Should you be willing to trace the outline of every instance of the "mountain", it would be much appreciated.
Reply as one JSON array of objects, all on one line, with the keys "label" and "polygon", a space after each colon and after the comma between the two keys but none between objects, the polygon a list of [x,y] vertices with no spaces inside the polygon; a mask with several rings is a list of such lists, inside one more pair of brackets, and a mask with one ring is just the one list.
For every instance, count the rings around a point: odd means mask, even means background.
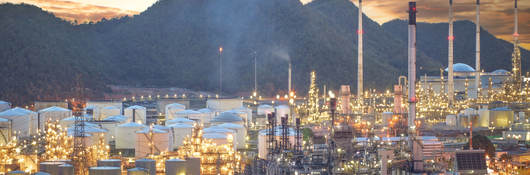
[{"label": "mountain", "polygon": [[[448,42],[447,38],[448,34],[448,23],[417,23],[417,48],[422,51],[430,57],[435,59],[437,63],[444,65],[444,68],[447,67]],[[513,50],[513,44],[501,39],[497,38],[482,27],[480,36],[481,44],[481,68],[486,72],[490,72],[499,69],[511,70],[511,57]],[[475,68],[475,24],[470,21],[456,21],[454,24],[454,63],[465,63]],[[383,29],[390,32],[394,37],[405,42],[407,41],[407,30],[408,22],[403,20],[393,20],[382,25]],[[523,72],[528,72],[530,63],[528,59],[530,55],[529,51],[521,48],[521,63]]]},{"label": "mountain", "polygon": [[[259,89],[262,94],[273,95],[287,88],[287,64],[290,59],[293,65],[293,82],[298,94],[305,94],[309,83],[309,71],[316,70],[319,85],[325,84],[330,89],[336,89],[343,84],[351,85],[354,92],[356,87],[357,43],[357,8],[347,0],[316,0],[304,6],[297,0],[247,0],[243,1],[223,0],[160,0],[139,15],[80,25],[73,25],[33,6],[5,4],[0,5],[0,38],[6,38],[6,42],[0,43],[0,62],[7,66],[0,68],[0,83],[4,84],[0,90],[0,98],[19,104],[27,104],[36,99],[73,97],[81,91],[94,99],[110,91],[105,85],[123,85],[137,87],[178,87],[216,92],[218,86],[219,60],[223,61],[223,94],[236,94],[250,91],[253,87],[253,52],[257,56]],[[363,19],[364,35],[364,68],[365,88],[388,89],[396,82],[399,75],[405,75],[407,68],[406,62],[407,58],[406,26],[395,21],[381,26],[364,15]],[[431,50],[419,46],[418,57],[419,76],[425,73],[437,74],[444,63],[444,51]],[[502,46],[501,50],[509,52],[509,47],[504,49],[505,41],[483,39],[483,46]],[[421,40],[422,28],[418,25],[418,44]],[[475,41],[473,36],[462,36],[462,40]],[[472,50],[462,50],[462,54],[474,55]],[[220,57],[218,50],[220,46],[224,48]],[[441,47],[447,42],[433,43]],[[462,57],[466,61],[475,57]],[[483,61],[489,57],[483,53]],[[406,34],[401,34],[403,27]]]}]

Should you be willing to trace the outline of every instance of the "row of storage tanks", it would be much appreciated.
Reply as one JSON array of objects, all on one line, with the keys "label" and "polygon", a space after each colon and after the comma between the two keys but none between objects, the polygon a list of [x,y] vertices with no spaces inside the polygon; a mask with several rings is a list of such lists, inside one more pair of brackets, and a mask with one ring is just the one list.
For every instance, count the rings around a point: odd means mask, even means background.
[{"label": "row of storage tanks", "polygon": [[[179,159],[169,159],[165,161],[165,175],[200,174],[200,158],[189,158],[185,160]],[[40,163],[39,170],[36,174],[43,175],[49,174],[50,175],[74,175],[74,168],[70,160],[58,160],[56,161],[49,161]],[[109,159],[105,160],[97,160],[97,166],[89,168],[89,175],[122,175],[123,167],[121,159]],[[142,158],[134,161],[135,168],[127,169],[127,175],[156,175],[157,173],[155,160]],[[24,175],[28,173],[21,171],[13,171],[6,174],[16,175]]]},{"label": "row of storage tanks", "polygon": [[478,127],[489,128],[487,127],[505,128],[510,127],[514,123],[526,123],[526,117],[524,112],[515,112],[511,109],[507,107],[499,107],[491,109],[486,108],[482,108],[478,110],[470,108],[464,110],[457,115],[448,115],[446,118],[446,125],[449,126],[466,128],[469,127],[469,123],[472,122],[473,127]]}]

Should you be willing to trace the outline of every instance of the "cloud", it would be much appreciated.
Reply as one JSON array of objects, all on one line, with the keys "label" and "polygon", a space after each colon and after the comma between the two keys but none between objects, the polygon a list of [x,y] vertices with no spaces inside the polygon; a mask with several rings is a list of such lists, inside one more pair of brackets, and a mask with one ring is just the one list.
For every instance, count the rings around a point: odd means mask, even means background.
[{"label": "cloud", "polygon": [[104,18],[108,19],[125,16],[131,16],[139,13],[138,11],[124,10],[124,9],[109,7],[87,4],[77,2],[57,0],[2,0],[0,2],[23,3],[35,5],[43,9],[52,13],[56,16],[63,19],[70,21],[76,21],[79,23],[94,22],[102,20]]}]

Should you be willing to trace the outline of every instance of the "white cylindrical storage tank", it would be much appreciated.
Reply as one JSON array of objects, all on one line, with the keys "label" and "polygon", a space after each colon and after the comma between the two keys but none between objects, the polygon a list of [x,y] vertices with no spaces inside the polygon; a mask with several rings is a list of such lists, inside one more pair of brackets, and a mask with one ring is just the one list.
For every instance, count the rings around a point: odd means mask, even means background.
[{"label": "white cylindrical storage tank", "polygon": [[[87,137],[85,142],[86,146],[90,146],[99,142],[101,135],[103,138],[105,143],[109,143],[108,142],[106,135],[107,134],[107,130],[99,128],[97,125],[92,124],[84,122],[83,124],[85,125],[84,128],[85,136]],[[68,128],[67,127],[68,135],[73,136],[74,130],[75,130],[75,126],[72,126]]]},{"label": "white cylindrical storage tank", "polygon": [[1,101],[0,99],[0,112],[7,110],[11,108],[11,104],[5,101]]},{"label": "white cylindrical storage tank", "polygon": [[[268,128],[263,130],[259,131],[258,136],[258,157],[263,159],[267,159],[268,150],[267,149],[267,133],[269,132]],[[294,129],[292,128],[288,128],[288,131],[287,136],[291,147],[295,147],[294,146],[296,142],[296,133]],[[274,130],[275,140],[278,142],[280,142],[283,131],[281,127],[277,126]],[[299,137],[303,138],[303,136],[301,132]],[[302,140],[300,140],[300,143],[302,143]]]},{"label": "white cylindrical storage tank", "polygon": [[[135,105],[129,107],[124,110],[124,114],[127,118],[127,122],[133,122],[134,119],[134,122],[141,122],[141,124],[146,124],[146,118],[147,114],[146,113],[147,109],[146,108],[142,106]],[[134,114],[133,112],[134,110]]]},{"label": "white cylindrical storage tank", "polygon": [[245,127],[241,125],[237,124],[229,123],[225,123],[223,124],[217,125],[217,126],[229,129],[234,130],[236,134],[234,136],[234,141],[236,145],[236,148],[241,149],[245,149],[247,132]]},{"label": "white cylindrical storage tank", "polygon": [[166,175],[182,175],[187,174],[186,169],[187,171],[187,164],[185,160],[177,159],[168,159],[170,160],[166,160],[165,164],[166,170]]},{"label": "white cylindrical storage tank", "polygon": [[100,115],[99,119],[105,119],[110,116],[116,116],[121,115],[121,108],[116,106],[109,106],[101,108]]},{"label": "white cylindrical storage tank", "polygon": [[167,126],[178,123],[182,123],[191,125],[195,124],[195,121],[185,118],[177,118],[170,120],[166,121],[165,125]]},{"label": "white cylindrical storage tank", "polygon": [[64,165],[59,165],[59,175],[73,175],[74,173],[74,169],[72,165],[70,164],[62,164]]},{"label": "white cylindrical storage tank", "polygon": [[112,116],[106,117],[103,121],[99,123],[104,130],[105,128],[108,132],[106,135],[106,140],[110,141],[114,141],[116,137],[116,129],[118,126],[126,121],[126,117],[121,115],[114,115],[116,116]]},{"label": "white cylindrical storage tank", "polygon": [[202,123],[201,118],[201,113],[197,111],[191,110],[184,110],[182,111],[176,112],[175,117],[180,118],[187,118],[191,120],[196,121],[198,123]]},{"label": "white cylindrical storage tank", "polygon": [[[72,117],[65,118],[59,121],[59,124],[63,127],[68,127],[72,126],[75,122],[76,118],[75,116],[70,116]],[[85,117],[81,116],[79,116],[79,120],[84,121],[88,120]]]},{"label": "white cylindrical storage tank", "polygon": [[11,138],[9,136],[11,132],[10,127],[11,124],[9,120],[8,119],[0,118],[0,135],[1,133],[0,140],[0,145],[7,145],[11,140]]},{"label": "white cylindrical storage tank", "polygon": [[173,143],[171,148],[173,149],[177,148],[183,144],[183,142],[184,138],[191,135],[193,129],[193,125],[186,124],[182,123],[174,123],[176,124],[169,125],[172,138]]},{"label": "white cylindrical storage tank", "polygon": [[203,133],[203,138],[206,139],[211,140],[213,144],[214,143],[218,145],[224,144],[228,144],[228,135],[221,133],[205,133],[204,135]]},{"label": "white cylindrical storage tank", "polygon": [[252,121],[253,123],[252,109],[246,107],[242,107],[238,109],[236,109],[246,114],[246,119],[245,117],[246,124],[244,125],[248,126],[251,126]]},{"label": "white cylindrical storage tank", "polygon": [[247,113],[239,110],[228,110],[230,111],[226,111],[224,112],[232,113],[238,116],[243,120],[243,123],[246,127],[247,121],[247,117],[248,119]]},{"label": "white cylindrical storage tank", "polygon": [[127,175],[148,175],[148,171],[146,169],[140,168],[131,168],[133,169],[128,169],[127,171]]},{"label": "white cylindrical storage tank", "polygon": [[135,161],[135,166],[138,168],[142,168],[146,170],[147,170],[149,175],[156,175],[156,161],[151,159],[147,159],[143,158],[144,159],[139,159]]},{"label": "white cylindrical storage tank", "polygon": [[37,113],[29,110],[17,107],[1,112],[0,113],[0,118],[9,119],[12,123],[12,131],[17,133],[17,136],[24,137],[26,137],[36,133],[37,129]]},{"label": "white cylindrical storage tank", "polygon": [[286,105],[280,105],[275,107],[276,113],[276,120],[278,124],[281,124],[281,118],[287,116],[285,115],[289,115],[289,119],[291,119],[290,112],[290,108]]},{"label": "white cylindrical storage tank", "polygon": [[89,175],[121,175],[121,168],[117,167],[91,167],[89,170]]},{"label": "white cylindrical storage tank", "polygon": [[97,166],[100,167],[120,167],[121,169],[122,165],[122,161],[119,159],[107,159],[105,160],[97,160]]},{"label": "white cylindrical storage tank", "polygon": [[263,105],[259,105],[257,108],[257,115],[266,115],[271,113],[274,112],[274,108],[270,105],[264,104]]},{"label": "white cylindrical storage tank", "polygon": [[53,107],[46,108],[38,111],[38,117],[40,121],[36,121],[39,123],[40,123],[40,129],[43,131],[47,121],[59,121],[61,120],[72,116],[72,112],[71,110],[55,106],[51,106]]},{"label": "white cylindrical storage tank", "polygon": [[237,124],[244,125],[244,122],[242,118],[235,114],[230,112],[224,112],[222,113],[211,120],[211,124],[215,125],[219,124],[228,123],[233,123]]},{"label": "white cylindrical storage tank", "polygon": [[231,135],[235,135],[235,131],[233,130],[218,126],[210,126],[212,127],[205,128],[203,129],[203,133],[221,133],[226,135],[231,134]]},{"label": "white cylindrical storage tank", "polygon": [[59,174],[59,166],[64,164],[63,162],[51,161],[49,162],[44,162],[40,163],[39,167],[39,171],[42,172],[44,172],[52,174]]},{"label": "white cylindrical storage tank", "polygon": [[[136,132],[135,156],[137,158],[142,158],[147,156],[152,153],[153,154],[157,154],[161,152],[167,152],[169,149],[170,144],[169,141],[169,133],[166,131],[152,128],[154,129],[145,128],[145,129]],[[153,146],[153,150],[149,145],[152,140]],[[152,133],[151,137],[150,133]]]},{"label": "white cylindrical storage tank", "polygon": [[136,123],[130,122],[132,123],[127,123],[119,125],[116,129],[116,140],[115,138],[116,149],[133,149],[135,148],[136,140],[136,131],[139,131],[145,128],[147,126],[137,123]]},{"label": "white cylindrical storage tank", "polygon": [[214,111],[211,111],[213,110],[206,108],[202,108],[204,109],[199,109],[198,112],[200,112],[202,115],[203,122],[202,122],[203,124],[208,123],[213,119],[215,115]]},{"label": "white cylindrical storage tank", "polygon": [[177,118],[176,114],[177,112],[186,110],[186,106],[178,103],[173,103],[171,104],[166,105],[165,110],[166,112],[165,117],[166,121],[169,120],[176,118]]}]

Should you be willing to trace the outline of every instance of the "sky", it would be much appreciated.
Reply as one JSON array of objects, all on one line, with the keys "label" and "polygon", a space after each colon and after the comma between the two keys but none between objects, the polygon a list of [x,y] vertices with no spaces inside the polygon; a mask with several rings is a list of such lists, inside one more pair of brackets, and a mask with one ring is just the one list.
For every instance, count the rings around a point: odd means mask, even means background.
[{"label": "sky", "polygon": [[[158,0],[0,0],[0,3],[8,2],[33,4],[45,10],[53,13],[57,16],[64,19],[81,23],[92,21],[98,21],[104,18],[108,19],[127,15],[131,16],[140,13],[145,10]],[[481,26],[499,38],[509,41],[513,41],[513,24],[514,20],[513,11],[513,0],[481,0]],[[407,0],[363,0],[363,10],[366,15],[380,24],[397,18],[406,19],[408,2]],[[418,7],[418,13],[417,17],[419,22],[448,22],[448,0],[416,0]],[[523,47],[530,50],[530,0],[519,0],[518,4],[519,10],[519,39]],[[455,20],[475,20],[475,4],[476,0],[453,0],[454,4]],[[299,0],[305,4],[313,0]],[[357,5],[357,0],[353,3]]]}]

